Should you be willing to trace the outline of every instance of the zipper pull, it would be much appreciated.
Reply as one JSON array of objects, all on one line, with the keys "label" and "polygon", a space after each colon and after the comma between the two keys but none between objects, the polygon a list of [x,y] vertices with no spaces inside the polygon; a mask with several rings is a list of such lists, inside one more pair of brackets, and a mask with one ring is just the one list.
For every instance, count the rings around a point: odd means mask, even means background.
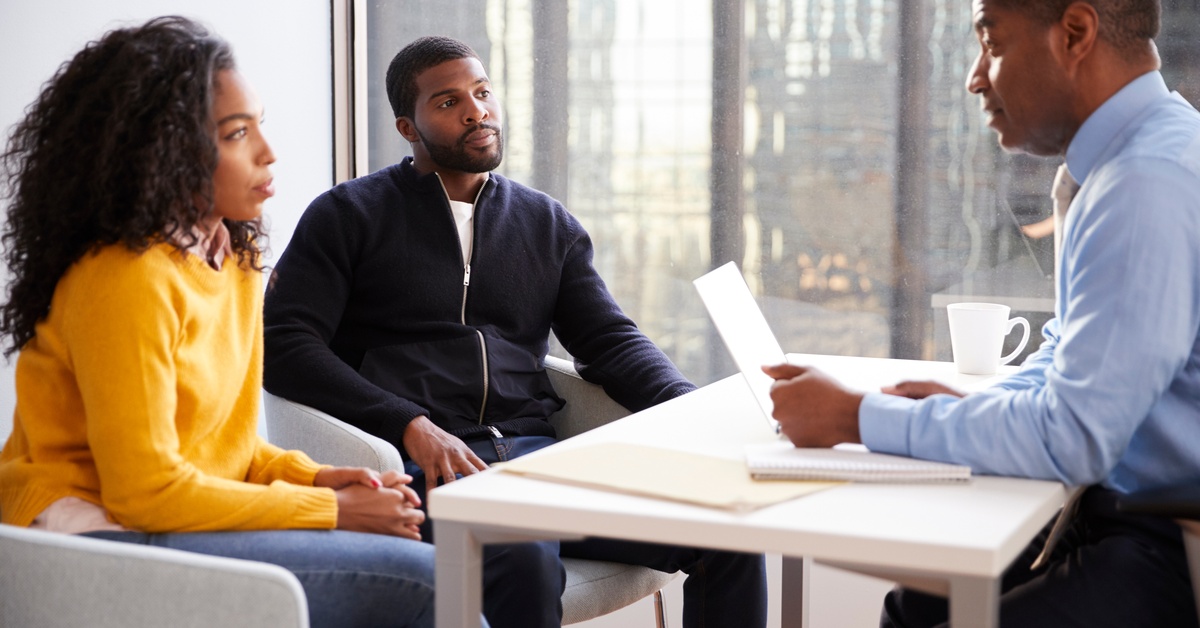
[{"label": "zipper pull", "polygon": [[493,434],[495,438],[502,438],[502,434],[495,426],[491,425],[485,425],[486,428]]},{"label": "zipper pull", "polygon": [[465,265],[464,278],[463,283],[464,287],[469,287],[470,283],[471,268],[469,263]]}]

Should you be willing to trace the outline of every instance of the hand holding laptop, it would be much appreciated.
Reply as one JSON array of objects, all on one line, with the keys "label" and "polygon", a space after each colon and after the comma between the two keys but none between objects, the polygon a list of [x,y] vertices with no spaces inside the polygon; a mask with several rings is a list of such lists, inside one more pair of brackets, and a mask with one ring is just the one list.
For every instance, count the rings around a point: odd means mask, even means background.
[{"label": "hand holding laptop", "polygon": [[779,422],[781,432],[797,447],[830,447],[842,443],[861,443],[858,425],[858,411],[863,395],[849,390],[818,369],[788,364],[761,367],[763,372],[774,380],[770,390],[775,419]]},{"label": "hand holding laptop", "polygon": [[859,443],[857,411],[862,395],[850,391],[817,370],[788,364],[786,357],[735,263],[730,262],[693,281],[695,286],[727,348],[758,401],[763,416],[777,432],[783,433],[797,446],[831,446],[843,442]]},{"label": "hand holding laptop", "polygon": [[[693,281],[695,286],[727,348],[755,396],[763,417],[777,433],[782,433],[798,447],[828,447],[845,442],[859,443],[858,409],[864,395],[847,388],[821,371],[808,367],[788,364],[786,357],[736,264],[730,262]],[[965,393],[936,382],[902,382],[883,389],[884,393],[920,399],[933,394],[951,394],[962,397]]]},{"label": "hand holding laptop", "polygon": [[[923,481],[956,481],[970,479],[970,468],[921,462],[863,451],[846,451],[826,449],[845,443],[861,443],[857,414],[864,395],[850,390],[828,375],[814,368],[789,363],[736,265],[730,262],[695,280],[695,285],[717,329],[753,393],[763,417],[795,446],[790,448],[782,443],[747,448],[747,464],[753,477],[765,479],[832,479],[900,482]],[[896,394],[907,385],[912,394],[949,391],[943,385],[931,382],[898,384]]]},{"label": "hand holding laptop", "polygon": [[[747,448],[747,465],[752,477],[763,479],[833,479],[885,482],[959,481],[970,479],[970,468],[921,462],[862,451],[847,451],[827,449],[845,443],[862,443],[858,425],[858,411],[864,395],[847,388],[828,375],[814,368],[789,363],[736,265],[731,262],[697,279],[694,283],[715,325],[756,399],[763,416],[795,446],[790,447],[782,443]],[[914,394],[949,391],[943,385],[931,382],[899,384],[894,394],[903,394],[902,387]]]}]

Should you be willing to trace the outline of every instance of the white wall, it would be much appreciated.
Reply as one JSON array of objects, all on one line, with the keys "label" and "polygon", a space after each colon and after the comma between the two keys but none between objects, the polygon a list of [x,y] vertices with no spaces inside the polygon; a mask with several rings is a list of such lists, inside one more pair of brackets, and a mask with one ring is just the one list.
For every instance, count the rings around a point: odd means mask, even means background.
[{"label": "white wall", "polygon": [[[274,167],[277,196],[266,205],[271,227],[271,250],[274,257],[284,249],[298,219],[309,202],[332,185],[332,144],[331,33],[329,0],[49,0],[0,0],[0,123],[6,145],[9,129],[21,119],[23,111],[37,96],[43,83],[87,42],[116,27],[135,24],[159,15],[176,14],[199,20],[232,44],[241,71],[256,88],[266,112],[265,132],[279,160]],[[14,405],[13,365],[0,360],[0,445],[9,436]]]}]

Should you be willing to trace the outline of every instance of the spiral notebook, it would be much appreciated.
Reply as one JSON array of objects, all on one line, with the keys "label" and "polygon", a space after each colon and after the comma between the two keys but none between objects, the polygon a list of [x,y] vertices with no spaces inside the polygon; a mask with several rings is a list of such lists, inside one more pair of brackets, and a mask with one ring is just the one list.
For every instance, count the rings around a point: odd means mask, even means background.
[{"label": "spiral notebook", "polygon": [[806,480],[884,483],[937,483],[970,481],[971,475],[970,467],[870,452],[862,449],[795,448],[790,443],[748,444],[745,450],[747,468],[754,480]]}]

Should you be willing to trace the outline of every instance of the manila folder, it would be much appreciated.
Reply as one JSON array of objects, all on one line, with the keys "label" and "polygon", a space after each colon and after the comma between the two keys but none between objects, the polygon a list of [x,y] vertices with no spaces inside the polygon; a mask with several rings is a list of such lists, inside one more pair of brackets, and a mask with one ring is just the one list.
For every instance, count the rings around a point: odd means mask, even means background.
[{"label": "manila folder", "polygon": [[624,443],[601,443],[581,447],[530,455],[499,465],[502,471],[539,479],[730,510],[750,510],[795,498],[841,484],[837,482],[794,481],[765,483],[752,481],[743,462],[668,449]]}]

